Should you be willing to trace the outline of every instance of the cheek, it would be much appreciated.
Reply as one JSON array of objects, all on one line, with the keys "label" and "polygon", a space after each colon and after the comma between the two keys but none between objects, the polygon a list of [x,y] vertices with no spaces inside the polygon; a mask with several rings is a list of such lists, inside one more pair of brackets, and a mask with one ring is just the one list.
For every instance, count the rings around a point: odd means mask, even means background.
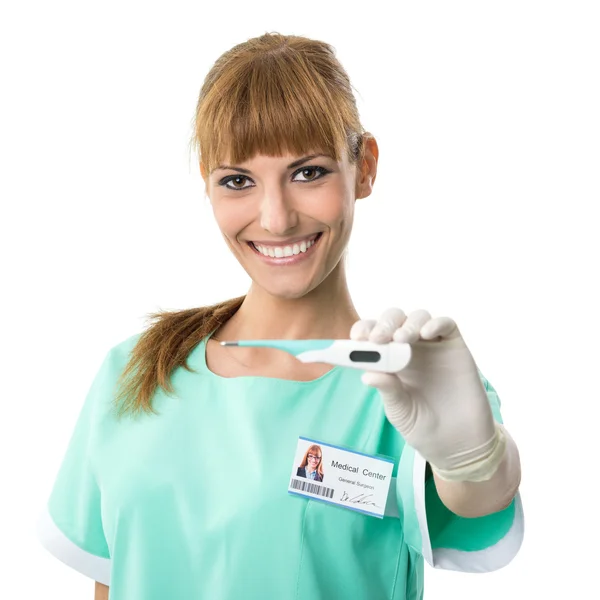
[{"label": "cheek", "polygon": [[345,241],[350,234],[352,229],[354,214],[353,205],[345,205],[338,206],[334,213],[332,210],[328,216],[328,223],[337,234],[337,236]]},{"label": "cheek", "polygon": [[238,211],[234,205],[228,205],[218,204],[213,206],[213,216],[218,227],[224,235],[230,238],[235,238],[242,229],[248,225],[248,220],[244,216],[243,211],[239,210]]},{"label": "cheek", "polygon": [[348,224],[352,221],[354,214],[354,200],[339,192],[331,194],[323,195],[312,204],[310,215],[334,229],[347,228]]}]

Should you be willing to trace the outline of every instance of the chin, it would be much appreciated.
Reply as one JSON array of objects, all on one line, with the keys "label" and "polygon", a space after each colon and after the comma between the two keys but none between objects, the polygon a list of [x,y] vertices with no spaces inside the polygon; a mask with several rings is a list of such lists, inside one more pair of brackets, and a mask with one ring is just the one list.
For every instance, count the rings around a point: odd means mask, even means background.
[{"label": "chin", "polygon": [[299,299],[305,296],[312,291],[312,288],[303,287],[301,288],[281,288],[275,287],[269,286],[271,287],[263,287],[264,290],[272,296],[278,298],[285,300],[292,300]]},{"label": "chin", "polygon": [[315,284],[309,280],[300,281],[296,278],[295,280],[286,281],[286,278],[282,277],[275,280],[273,279],[266,281],[261,281],[262,278],[253,278],[254,286],[265,292],[273,297],[285,300],[294,300],[304,297],[313,291],[319,284]]}]

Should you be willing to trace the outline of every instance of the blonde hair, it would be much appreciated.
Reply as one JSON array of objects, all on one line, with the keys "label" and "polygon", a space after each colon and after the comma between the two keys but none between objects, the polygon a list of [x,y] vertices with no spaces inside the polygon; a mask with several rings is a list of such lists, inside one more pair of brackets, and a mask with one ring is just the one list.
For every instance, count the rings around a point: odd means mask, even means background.
[{"label": "blonde hair", "polygon": [[[265,33],[233,47],[218,58],[206,76],[198,98],[191,144],[198,151],[201,170],[210,173],[226,156],[234,165],[244,162],[258,153],[275,156],[287,154],[301,155],[314,150],[324,151],[338,161],[345,150],[350,164],[361,164],[365,154],[365,139],[370,136],[362,127],[348,75],[336,57],[333,47],[326,43],[299,36]],[[169,394],[173,392],[170,375],[179,366],[191,371],[186,361],[191,350],[207,336],[230,319],[243,303],[245,295],[212,305],[171,312],[159,311],[146,316],[153,323],[141,334],[119,379],[119,390],[114,399],[120,413],[153,412],[152,399],[158,385]]]}]

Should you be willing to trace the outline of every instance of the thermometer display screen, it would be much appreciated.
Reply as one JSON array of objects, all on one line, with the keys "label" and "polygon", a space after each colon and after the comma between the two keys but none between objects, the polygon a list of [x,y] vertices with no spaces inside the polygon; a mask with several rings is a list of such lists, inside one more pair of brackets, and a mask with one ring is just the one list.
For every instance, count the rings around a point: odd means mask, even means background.
[{"label": "thermometer display screen", "polygon": [[381,354],[376,351],[352,351],[349,356],[350,360],[354,362],[358,362],[375,363],[381,361]]}]

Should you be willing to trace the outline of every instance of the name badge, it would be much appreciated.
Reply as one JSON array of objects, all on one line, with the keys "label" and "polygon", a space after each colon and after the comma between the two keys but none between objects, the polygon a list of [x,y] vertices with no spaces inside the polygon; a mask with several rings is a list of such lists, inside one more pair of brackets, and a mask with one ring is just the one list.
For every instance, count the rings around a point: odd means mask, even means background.
[{"label": "name badge", "polygon": [[394,459],[385,457],[369,455],[307,438],[299,437],[288,492],[292,494],[303,496],[333,504],[383,519],[394,466]]}]

